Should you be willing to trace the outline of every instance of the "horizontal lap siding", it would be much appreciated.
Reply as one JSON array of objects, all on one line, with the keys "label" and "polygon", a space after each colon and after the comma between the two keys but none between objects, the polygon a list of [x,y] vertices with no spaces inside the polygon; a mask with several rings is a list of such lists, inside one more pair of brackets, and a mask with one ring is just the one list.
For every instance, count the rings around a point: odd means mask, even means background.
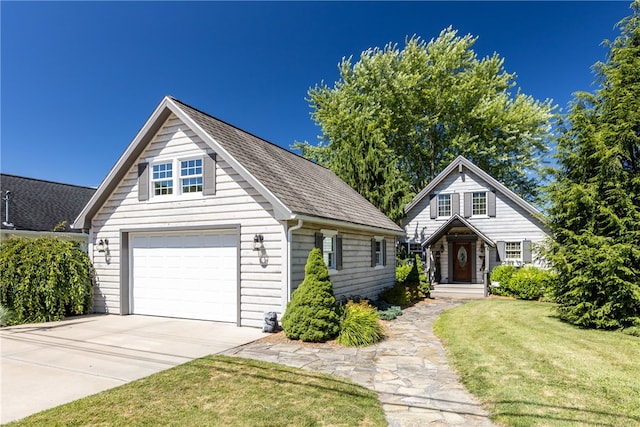
[{"label": "horizontal lap siding", "polygon": [[[384,288],[393,286],[395,279],[395,236],[383,236],[387,241],[387,248],[386,265],[382,268],[371,267],[371,239],[374,235],[346,229],[335,229],[342,235],[343,259],[343,266],[341,270],[331,271],[330,277],[333,284],[334,293],[337,298],[353,296],[358,296],[375,299]],[[292,288],[295,289],[304,279],[304,269],[309,253],[314,247],[314,236],[321,228],[332,229],[331,227],[315,227],[311,224],[307,224],[302,229],[295,231],[292,240]]]},{"label": "horizontal lap siding", "polygon": [[[110,258],[108,263],[103,254],[95,252],[93,258],[96,275],[95,310],[103,312],[120,313],[120,231],[135,229],[164,230],[185,227],[195,227],[210,228],[240,224],[240,289],[241,325],[262,326],[264,311],[282,311],[282,226],[274,217],[271,205],[218,154],[216,169],[216,195],[193,198],[178,197],[169,201],[157,201],[152,198],[147,202],[138,201],[137,163],[156,156],[180,156],[183,152],[205,154],[209,147],[179,120],[173,114],[165,123],[135,164],[92,220],[94,242],[105,238],[109,240]],[[253,250],[253,238],[255,234],[263,234],[267,263],[261,264],[258,252]]]}]

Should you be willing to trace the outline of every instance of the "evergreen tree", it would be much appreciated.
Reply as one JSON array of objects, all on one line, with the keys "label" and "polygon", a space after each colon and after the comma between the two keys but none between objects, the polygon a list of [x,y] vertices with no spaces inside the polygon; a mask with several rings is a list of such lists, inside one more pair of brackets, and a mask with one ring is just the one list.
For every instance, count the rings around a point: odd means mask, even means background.
[{"label": "evergreen tree", "polygon": [[504,60],[497,55],[479,59],[472,49],[477,39],[469,35],[461,37],[451,28],[447,28],[435,39],[427,43],[416,36],[409,39],[401,51],[393,44],[363,52],[354,65],[349,57],[339,64],[340,80],[332,87],[322,84],[308,90],[313,118],[322,130],[319,144],[295,143],[304,156],[328,167],[391,218],[398,221],[402,218],[404,205],[458,155],[463,155],[525,198],[530,199],[536,194],[537,183],[531,173],[538,166],[538,158],[546,149],[553,107],[550,101],[540,102],[519,92],[511,93],[515,86],[515,75],[507,73],[503,67]]},{"label": "evergreen tree", "polygon": [[315,248],[310,252],[305,268],[305,279],[293,293],[282,318],[282,325],[286,336],[291,339],[298,339],[308,342],[323,342],[337,335],[339,331],[339,317],[337,313],[336,302],[328,271],[319,248]]},{"label": "evergreen tree", "polygon": [[559,275],[554,290],[561,318],[585,327],[612,328],[640,325],[640,14],[640,0],[632,4],[633,14],[618,23],[622,34],[612,43],[606,43],[610,49],[605,63],[598,63],[594,68],[601,86],[595,94],[577,93],[559,138],[557,159],[559,167],[555,172],[555,183],[550,186],[551,205],[549,223],[553,236],[547,255]]}]

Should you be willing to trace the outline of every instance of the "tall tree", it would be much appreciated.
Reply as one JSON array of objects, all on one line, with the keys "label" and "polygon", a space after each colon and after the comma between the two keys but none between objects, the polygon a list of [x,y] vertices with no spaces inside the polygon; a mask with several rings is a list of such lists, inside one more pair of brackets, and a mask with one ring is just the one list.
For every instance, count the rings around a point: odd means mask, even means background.
[{"label": "tall tree", "polygon": [[540,102],[519,92],[511,93],[515,86],[515,75],[507,73],[503,66],[504,60],[496,54],[479,60],[472,48],[477,39],[469,35],[461,37],[451,28],[447,28],[436,38],[427,43],[415,36],[407,40],[403,50],[389,43],[384,49],[375,48],[364,51],[355,64],[349,57],[339,63],[340,78],[332,88],[323,83],[310,89],[308,94],[313,118],[323,131],[317,147],[307,142],[295,144],[304,156],[328,167],[394,220],[402,218],[404,204],[458,155],[463,155],[529,200],[536,194],[537,182],[533,172],[538,164],[538,157],[546,151],[554,108],[549,100]]},{"label": "tall tree", "polygon": [[549,224],[554,237],[547,254],[559,274],[555,290],[561,318],[584,327],[609,328],[625,327],[635,324],[640,327],[640,13],[640,0],[632,2],[633,13],[618,23],[622,33],[612,43],[606,42],[610,49],[605,63],[597,63],[594,68],[601,88],[594,93],[577,93],[562,129],[558,144],[557,160],[559,165],[555,173],[555,181],[550,187],[551,204]]}]

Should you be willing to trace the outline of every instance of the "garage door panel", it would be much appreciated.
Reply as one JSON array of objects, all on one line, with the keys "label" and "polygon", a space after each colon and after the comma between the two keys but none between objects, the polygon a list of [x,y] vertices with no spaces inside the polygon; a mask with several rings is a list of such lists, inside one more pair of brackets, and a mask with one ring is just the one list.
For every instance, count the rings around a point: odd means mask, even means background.
[{"label": "garage door panel", "polygon": [[237,317],[238,298],[237,293],[237,237],[236,233],[201,232],[197,233],[169,233],[149,235],[131,235],[132,313],[143,314],[235,322]]}]

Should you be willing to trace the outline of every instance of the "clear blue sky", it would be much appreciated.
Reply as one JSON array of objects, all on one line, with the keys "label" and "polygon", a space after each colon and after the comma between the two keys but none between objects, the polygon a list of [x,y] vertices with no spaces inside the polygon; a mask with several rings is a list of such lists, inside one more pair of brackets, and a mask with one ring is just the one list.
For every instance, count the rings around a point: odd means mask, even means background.
[{"label": "clear blue sky", "polygon": [[574,91],[595,89],[591,66],[607,54],[601,42],[619,35],[613,24],[630,14],[629,1],[583,2],[210,2],[1,2],[1,169],[4,173],[87,186],[98,186],[165,94],[171,96],[288,149],[295,140],[316,142],[319,130],[310,119],[306,95],[309,88],[324,80],[332,85],[338,77],[337,66],[342,57],[360,54],[363,50],[395,41],[401,48],[406,37],[416,34],[429,41],[448,25],[479,38],[474,49],[480,57],[496,52],[505,58],[505,70],[517,73],[517,83],[523,92],[542,100],[550,97],[564,110]]}]

